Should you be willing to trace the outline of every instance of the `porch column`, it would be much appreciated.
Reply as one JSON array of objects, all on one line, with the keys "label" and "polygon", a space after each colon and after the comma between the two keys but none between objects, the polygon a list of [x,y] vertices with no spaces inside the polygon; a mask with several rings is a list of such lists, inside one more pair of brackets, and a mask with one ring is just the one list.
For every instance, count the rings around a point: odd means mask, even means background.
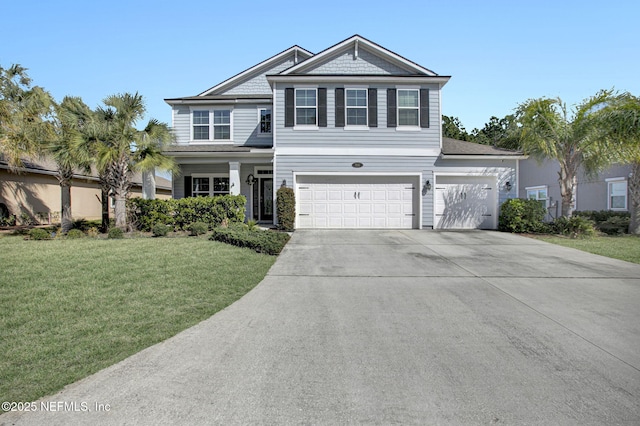
[{"label": "porch column", "polygon": [[229,177],[230,195],[239,195],[241,186],[240,175],[240,162],[229,162]]}]

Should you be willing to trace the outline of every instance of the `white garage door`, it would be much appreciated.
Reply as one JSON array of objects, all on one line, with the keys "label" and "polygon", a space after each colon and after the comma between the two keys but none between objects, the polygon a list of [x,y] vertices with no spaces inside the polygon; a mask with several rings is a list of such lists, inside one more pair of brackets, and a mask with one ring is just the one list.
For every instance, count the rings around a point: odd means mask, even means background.
[{"label": "white garage door", "polygon": [[435,216],[434,229],[495,229],[497,225],[496,212],[497,208],[496,195],[496,177],[465,176],[436,176],[436,193]]},{"label": "white garage door", "polygon": [[417,185],[417,177],[375,176],[298,176],[297,181],[298,219],[297,227],[302,228],[413,228],[418,226],[417,207],[418,192]]}]

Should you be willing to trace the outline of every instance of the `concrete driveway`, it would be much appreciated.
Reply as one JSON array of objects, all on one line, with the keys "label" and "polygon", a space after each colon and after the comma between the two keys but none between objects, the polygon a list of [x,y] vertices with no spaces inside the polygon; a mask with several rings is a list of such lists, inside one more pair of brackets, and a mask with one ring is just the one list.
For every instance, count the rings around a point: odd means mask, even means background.
[{"label": "concrete driveway", "polygon": [[[193,328],[71,386],[43,402],[63,409],[56,412],[39,412],[0,415],[0,424],[331,424],[640,424],[640,266],[498,232],[437,232],[415,231],[298,231],[263,282],[240,301]],[[84,404],[89,410],[71,410],[71,404]]]}]

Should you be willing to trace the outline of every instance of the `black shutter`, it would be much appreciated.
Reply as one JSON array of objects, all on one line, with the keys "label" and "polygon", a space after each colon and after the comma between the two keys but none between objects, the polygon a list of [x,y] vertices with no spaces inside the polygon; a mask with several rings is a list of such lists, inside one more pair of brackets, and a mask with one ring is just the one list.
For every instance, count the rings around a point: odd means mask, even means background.
[{"label": "black shutter", "polygon": [[318,88],[318,127],[327,127],[327,88]]},{"label": "black shutter", "polygon": [[429,128],[429,89],[420,89],[420,128]]},{"label": "black shutter", "polygon": [[378,123],[377,116],[377,89],[373,88],[368,88],[368,123],[369,127],[377,127]]},{"label": "black shutter", "polygon": [[387,127],[397,127],[397,116],[396,107],[397,103],[396,94],[396,89],[387,89]]},{"label": "black shutter", "polygon": [[345,88],[335,88],[335,127],[345,127]]},{"label": "black shutter", "polygon": [[192,195],[192,177],[190,176],[185,176],[184,179],[184,197],[191,197]]},{"label": "black shutter", "polygon": [[285,88],[285,127],[294,127],[295,121],[295,100],[294,98],[295,94],[293,88]]}]

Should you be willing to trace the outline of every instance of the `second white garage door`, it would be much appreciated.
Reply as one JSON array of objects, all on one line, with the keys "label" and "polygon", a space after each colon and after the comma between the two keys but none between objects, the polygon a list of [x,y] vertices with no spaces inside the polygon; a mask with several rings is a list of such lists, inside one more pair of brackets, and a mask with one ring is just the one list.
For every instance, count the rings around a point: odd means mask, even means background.
[{"label": "second white garage door", "polygon": [[418,228],[418,201],[417,177],[393,176],[297,176],[298,228],[360,228],[364,229],[389,228]]},{"label": "second white garage door", "polygon": [[434,228],[439,229],[495,229],[497,225],[496,212],[497,208],[496,193],[496,178],[484,176],[436,176],[435,222]]}]

